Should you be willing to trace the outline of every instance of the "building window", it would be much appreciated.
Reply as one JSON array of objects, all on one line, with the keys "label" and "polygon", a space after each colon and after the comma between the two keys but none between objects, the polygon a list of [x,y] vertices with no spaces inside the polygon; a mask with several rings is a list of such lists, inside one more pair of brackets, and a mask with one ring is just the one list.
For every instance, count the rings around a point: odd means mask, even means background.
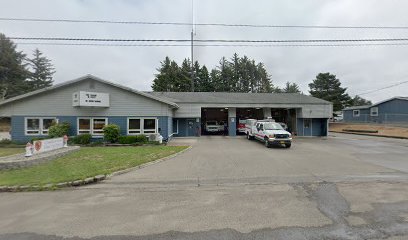
[{"label": "building window", "polygon": [[39,135],[40,133],[40,119],[38,118],[27,118],[26,121],[26,135]]},{"label": "building window", "polygon": [[36,117],[30,118],[32,117],[28,118],[25,118],[25,134],[28,135],[48,135],[48,131],[50,126],[55,122],[57,122],[57,119],[53,117]]},{"label": "building window", "polygon": [[179,129],[178,124],[178,120],[174,119],[173,120],[173,134],[178,134],[178,127]]},{"label": "building window", "polygon": [[103,135],[103,129],[104,127],[107,123],[107,119],[105,118],[96,118],[92,119],[92,134],[95,135]]},{"label": "building window", "polygon": [[91,132],[91,119],[87,118],[81,118],[79,119],[78,120],[78,134],[90,134]]},{"label": "building window", "polygon": [[56,122],[56,119],[54,118],[43,118],[42,121],[42,134],[44,135],[48,135],[49,128]]},{"label": "building window", "polygon": [[103,128],[106,124],[107,126],[107,118],[78,118],[78,134],[86,134],[99,135],[103,135]]},{"label": "building window", "polygon": [[309,119],[304,119],[304,128],[310,128],[311,122],[311,120]]},{"label": "building window", "polygon": [[130,118],[128,120],[128,134],[140,134],[141,132],[141,121],[140,119]]},{"label": "building window", "polygon": [[371,108],[370,109],[370,116],[378,116],[378,107],[373,107]]},{"label": "building window", "polygon": [[156,133],[156,119],[144,119],[143,133]]},{"label": "building window", "polygon": [[157,133],[157,119],[155,118],[128,118],[128,135],[147,134],[152,134]]},{"label": "building window", "polygon": [[360,110],[353,110],[353,117],[359,117],[360,115]]}]

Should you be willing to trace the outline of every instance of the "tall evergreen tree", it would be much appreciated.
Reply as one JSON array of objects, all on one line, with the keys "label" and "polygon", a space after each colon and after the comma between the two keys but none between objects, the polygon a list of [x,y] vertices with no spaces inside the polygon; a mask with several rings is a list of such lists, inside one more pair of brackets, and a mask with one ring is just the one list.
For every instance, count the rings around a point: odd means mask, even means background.
[{"label": "tall evergreen tree", "polygon": [[326,73],[319,73],[313,81],[313,82],[309,84],[310,89],[309,91],[312,96],[323,99],[329,101],[333,103],[333,111],[340,111],[345,107],[349,105],[350,100],[350,96],[346,92],[347,88],[341,87],[341,83],[339,79],[336,78],[336,75],[331,74],[328,72]]},{"label": "tall evergreen tree", "polygon": [[166,57],[164,61],[161,62],[161,67],[157,69],[158,72],[159,73],[155,75],[155,79],[153,81],[152,87],[153,91],[178,91],[178,87],[177,83],[180,75],[180,72],[179,67],[175,61],[171,61],[169,57]]},{"label": "tall evergreen tree", "polygon": [[191,62],[189,58],[183,60],[180,70],[180,76],[177,83],[179,89],[177,89],[181,92],[187,92],[191,91]]},{"label": "tall evergreen tree", "polygon": [[16,96],[24,93],[30,90],[27,85],[26,78],[28,77],[28,73],[25,62],[24,64],[25,54],[22,52],[16,50],[16,45],[9,39],[5,35],[0,33],[0,100]]},{"label": "tall evergreen tree", "polygon": [[35,49],[33,53],[33,58],[29,59],[28,58],[29,67],[30,65],[32,71],[30,72],[29,77],[29,85],[32,90],[35,90],[51,86],[53,83],[53,79],[52,77],[55,72],[54,70],[55,70],[51,62],[48,58],[44,57],[42,52],[40,50],[36,49]]},{"label": "tall evergreen tree", "polygon": [[286,93],[299,93],[301,92],[298,85],[295,83],[290,83],[289,81],[287,82],[286,82],[285,86],[282,91]]},{"label": "tall evergreen tree", "polygon": [[199,90],[202,92],[213,92],[214,90],[213,84],[212,84],[211,80],[210,75],[206,66],[204,64],[200,69],[198,73],[199,84],[200,88]]}]

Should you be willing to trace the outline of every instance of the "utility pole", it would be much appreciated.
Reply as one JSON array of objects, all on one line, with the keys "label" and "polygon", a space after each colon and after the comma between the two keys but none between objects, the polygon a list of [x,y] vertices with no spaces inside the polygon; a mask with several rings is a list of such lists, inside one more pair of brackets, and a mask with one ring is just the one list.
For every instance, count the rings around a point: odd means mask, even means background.
[{"label": "utility pole", "polygon": [[192,0],[192,14],[191,37],[191,91],[194,92],[194,58],[194,24],[194,0]]},{"label": "utility pole", "polygon": [[194,61],[193,59],[194,55],[193,51],[194,43],[194,34],[192,29],[191,34],[191,91],[194,92]]}]

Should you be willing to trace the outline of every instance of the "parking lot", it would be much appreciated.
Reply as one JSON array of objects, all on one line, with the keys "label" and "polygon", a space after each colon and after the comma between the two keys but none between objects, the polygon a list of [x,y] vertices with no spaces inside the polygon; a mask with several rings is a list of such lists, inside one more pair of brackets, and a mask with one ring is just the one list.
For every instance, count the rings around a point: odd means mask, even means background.
[{"label": "parking lot", "polygon": [[408,141],[404,140],[340,134],[336,134],[326,138],[295,138],[291,149],[267,148],[260,142],[247,140],[243,137],[205,136],[198,138],[176,138],[170,144],[179,145],[191,144],[192,148],[186,152],[160,163],[113,177],[102,183],[79,188],[53,192],[1,193],[0,198],[0,239],[61,239],[65,237],[75,237],[99,239],[131,239],[135,236],[152,239],[335,239],[408,239],[408,163],[406,159]]},{"label": "parking lot", "polygon": [[408,171],[408,162],[406,156],[408,145],[407,140],[380,138],[340,134],[336,134],[326,138],[295,138],[291,149],[275,147],[267,149],[261,142],[247,140],[243,135],[235,138],[216,136],[203,136],[199,138],[185,139],[174,139],[172,144],[190,144],[194,147],[189,151],[171,160],[131,173],[115,177],[108,184],[116,184],[120,185],[138,183],[138,185],[153,184],[177,185],[184,184],[194,185],[201,184],[226,184],[302,182],[325,181],[379,180],[393,178],[405,178],[405,174],[399,171]]}]

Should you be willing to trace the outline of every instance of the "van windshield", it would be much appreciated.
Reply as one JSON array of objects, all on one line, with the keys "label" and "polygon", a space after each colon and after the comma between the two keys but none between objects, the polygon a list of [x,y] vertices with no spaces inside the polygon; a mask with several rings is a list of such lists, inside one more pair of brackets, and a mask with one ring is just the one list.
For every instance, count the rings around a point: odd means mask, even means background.
[{"label": "van windshield", "polygon": [[271,122],[266,122],[268,123],[264,123],[264,129],[267,130],[283,130],[282,126],[280,124]]}]

